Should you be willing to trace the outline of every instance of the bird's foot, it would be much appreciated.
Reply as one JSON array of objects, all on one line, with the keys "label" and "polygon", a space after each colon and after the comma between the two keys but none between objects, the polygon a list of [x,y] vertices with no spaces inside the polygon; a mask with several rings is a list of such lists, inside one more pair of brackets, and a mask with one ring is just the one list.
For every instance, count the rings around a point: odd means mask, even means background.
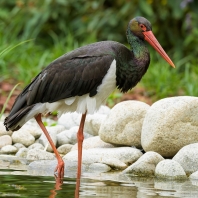
[{"label": "bird's foot", "polygon": [[56,180],[56,181],[60,179],[60,180],[64,178],[64,162],[61,158],[61,160],[58,160],[58,163],[55,169],[54,173]]}]

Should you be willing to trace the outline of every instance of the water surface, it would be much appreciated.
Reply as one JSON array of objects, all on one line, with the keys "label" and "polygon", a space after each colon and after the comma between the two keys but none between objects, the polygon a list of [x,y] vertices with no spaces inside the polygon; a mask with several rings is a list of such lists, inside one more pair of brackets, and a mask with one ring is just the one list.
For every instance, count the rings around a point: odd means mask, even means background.
[{"label": "water surface", "polygon": [[[194,180],[178,181],[165,181],[157,180],[153,178],[142,178],[132,177],[115,173],[110,173],[106,174],[84,174],[81,180],[79,198],[100,198],[104,197],[115,198],[161,198],[174,197],[197,198],[198,196],[198,181]],[[54,177],[50,176],[37,176],[27,175],[27,171],[19,171],[8,169],[0,169],[0,197],[14,197],[27,198],[39,197],[46,198],[70,198],[74,197],[76,184],[76,179],[74,178],[65,177],[62,185],[58,187],[55,183]]]}]

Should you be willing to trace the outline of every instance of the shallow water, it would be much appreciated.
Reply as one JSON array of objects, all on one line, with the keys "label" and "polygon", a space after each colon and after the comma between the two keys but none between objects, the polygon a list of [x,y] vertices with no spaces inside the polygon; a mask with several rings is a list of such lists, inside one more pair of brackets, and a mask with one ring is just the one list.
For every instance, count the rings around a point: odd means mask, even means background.
[{"label": "shallow water", "polygon": [[[161,198],[174,197],[197,198],[198,196],[198,181],[194,180],[178,181],[164,181],[157,180],[153,178],[140,178],[123,175],[117,173],[101,174],[95,174],[91,174],[83,175],[81,181],[79,197],[82,198],[92,198],[90,197],[99,198],[103,197],[116,198]],[[16,197],[27,198],[39,197],[46,198],[44,197],[53,198],[70,198],[74,197],[76,182],[75,178],[65,177],[62,185],[58,187],[55,183],[54,177],[50,176],[35,176],[27,175],[27,171],[20,171],[9,169],[0,169],[0,197]]]}]

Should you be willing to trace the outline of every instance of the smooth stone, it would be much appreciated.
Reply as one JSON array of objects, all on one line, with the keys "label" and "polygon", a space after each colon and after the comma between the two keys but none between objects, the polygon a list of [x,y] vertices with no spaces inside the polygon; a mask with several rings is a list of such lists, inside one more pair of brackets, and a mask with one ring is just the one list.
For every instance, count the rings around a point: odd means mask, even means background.
[{"label": "smooth stone", "polygon": [[12,135],[12,131],[6,131],[6,129],[4,125],[3,121],[0,121],[0,136],[6,135],[10,135],[11,136]]},{"label": "smooth stone", "polygon": [[173,160],[167,159],[166,160],[160,161],[157,165],[155,171],[155,176],[158,178],[175,179],[187,179],[186,173],[185,172],[181,165],[177,162]]},{"label": "smooth stone", "polygon": [[14,143],[20,143],[27,147],[34,143],[35,141],[35,139],[33,135],[32,135],[26,130],[22,128],[17,131],[13,132],[12,137],[13,144]]},{"label": "smooth stone", "polygon": [[22,158],[26,158],[27,156],[28,148],[20,148],[16,154],[14,154],[18,157]]},{"label": "smooth stone", "polygon": [[35,126],[35,123],[34,126],[31,122],[31,124],[29,123],[25,123],[27,124],[23,125],[21,129],[28,131],[31,135],[33,135],[35,139],[38,139],[41,135],[43,133],[40,127],[39,126]]},{"label": "smooth stone", "polygon": [[3,135],[1,136],[0,137],[0,148],[2,148],[4,146],[8,145],[12,145],[12,138],[8,135]]},{"label": "smooth stone", "polygon": [[102,123],[105,119],[106,117],[110,112],[110,108],[106,106],[102,105],[98,111],[93,114],[88,114],[86,117],[84,128],[85,131],[90,134],[94,136],[98,136],[98,134],[100,127]]},{"label": "smooth stone", "polygon": [[[42,144],[46,149],[47,151],[52,152],[53,152],[53,150],[49,142],[44,133],[43,133],[38,140],[38,143]],[[57,145],[57,136],[56,138],[57,135],[55,131],[49,131],[49,135],[51,138],[55,146]]]},{"label": "smooth stone", "polygon": [[149,151],[151,152],[148,152],[143,155],[134,163],[122,172],[124,174],[129,174],[135,176],[154,176],[155,172],[156,165],[161,161],[165,159],[159,154],[155,152]]},{"label": "smooth stone", "polygon": [[[27,173],[31,175],[48,176],[54,176],[54,171],[57,165],[57,160],[40,160],[38,161],[34,161],[29,164],[28,167]],[[77,167],[77,162],[68,161],[64,160],[65,164],[64,173],[65,176],[70,177],[76,177]],[[87,171],[89,167],[86,165],[82,164],[82,174]]]},{"label": "smooth stone", "polygon": [[189,178],[194,180],[198,180],[198,171],[197,171],[193,173],[189,176]]},{"label": "smooth stone", "polygon": [[150,106],[145,103],[137,101],[134,101],[130,100],[132,101],[127,101],[121,102],[114,106],[109,113],[104,121],[101,125],[99,132],[99,135],[102,140],[106,142],[118,145],[122,145],[135,146],[140,148],[141,146],[141,132],[143,120],[147,111],[150,107]]},{"label": "smooth stone", "polygon": [[29,151],[28,149],[27,156],[27,160],[54,160],[55,158],[54,154],[51,153],[40,149],[30,149]]},{"label": "smooth stone", "polygon": [[30,149],[39,149],[44,150],[44,146],[42,144],[38,143],[35,143],[31,145],[27,148]]},{"label": "smooth stone", "polygon": [[105,120],[107,116],[108,115],[96,113],[92,115],[87,115],[86,117],[84,129],[87,133],[92,135],[94,136],[98,136],[99,130],[101,125]]},{"label": "smooth stone", "polygon": [[69,129],[75,126],[79,126],[81,118],[81,114],[79,114],[76,112],[72,113],[67,113],[63,114],[59,117],[58,122],[59,125],[63,125],[66,129]]},{"label": "smooth stone", "polygon": [[72,144],[66,144],[62,145],[59,147],[57,149],[59,153],[65,155],[69,152],[70,152],[73,146]]},{"label": "smooth stone", "polygon": [[156,102],[151,106],[147,112],[143,123],[141,139],[142,146],[145,151],[154,151],[160,154],[164,157],[173,157],[182,147],[191,143],[198,142],[198,132],[197,134],[198,128],[198,98],[189,96],[181,96],[177,97],[166,98]]},{"label": "smooth stone", "polygon": [[54,126],[47,126],[46,128],[49,133],[54,133],[58,134],[63,131],[65,130],[65,126],[61,125],[58,125]]},{"label": "smooth stone", "polygon": [[[98,126],[99,123],[100,125],[100,121],[95,120],[97,116],[96,117],[93,116],[98,114],[105,115],[107,115],[109,113],[110,109],[109,107],[102,105],[98,111],[94,114],[90,115],[87,115],[87,117],[85,121],[85,127],[84,125],[85,132],[87,128],[89,133],[90,131],[90,134],[94,134],[99,132],[93,132],[91,128],[93,128],[97,130]],[[58,120],[58,124],[65,126],[66,129],[69,129],[75,126],[79,126],[80,124],[81,117],[82,115],[76,112],[72,112],[74,113],[66,113],[61,115]],[[87,119],[96,124],[98,125],[96,126],[92,126]],[[92,116],[94,117],[93,120],[91,118]]]},{"label": "smooth stone", "polygon": [[[69,144],[76,144],[77,142],[77,134],[79,127],[77,126],[73,127],[71,129],[62,131],[62,132],[57,135],[57,145],[62,146],[60,145]],[[83,132],[84,138],[85,139],[91,137],[93,136],[85,132]]]},{"label": "smooth stone", "polygon": [[19,143],[16,143],[12,145],[15,146],[17,149],[18,150],[21,148],[26,148],[23,144]]},{"label": "smooth stone", "polygon": [[[140,150],[130,147],[120,147],[118,148],[94,148],[86,150],[83,150],[82,161],[82,163],[86,164],[99,163],[103,163],[113,167],[115,169],[125,169],[127,164],[135,162],[142,154]],[[70,152],[63,157],[63,159],[71,161],[77,161],[78,157],[78,151],[76,150]]]},{"label": "smooth stone", "polygon": [[17,152],[17,148],[11,145],[5,145],[7,146],[3,146],[0,151],[0,153],[7,154],[13,154]]},{"label": "smooth stone", "polygon": [[107,172],[111,170],[111,167],[105,164],[99,163],[92,163],[91,165],[90,163],[89,170],[87,171],[95,173],[100,172],[98,173]]},{"label": "smooth stone", "polygon": [[173,160],[177,161],[183,168],[187,175],[188,175],[198,170],[198,143],[193,143],[195,144],[190,144],[185,146],[181,149],[178,152],[173,158]]},{"label": "smooth stone", "polygon": [[[107,143],[101,140],[99,136],[94,136],[96,137],[91,137],[87,139],[86,138],[83,142],[83,149],[98,148],[114,148],[115,146],[109,143]],[[77,150],[78,148],[78,144],[75,144],[72,148],[71,150],[74,151],[72,150]]]}]

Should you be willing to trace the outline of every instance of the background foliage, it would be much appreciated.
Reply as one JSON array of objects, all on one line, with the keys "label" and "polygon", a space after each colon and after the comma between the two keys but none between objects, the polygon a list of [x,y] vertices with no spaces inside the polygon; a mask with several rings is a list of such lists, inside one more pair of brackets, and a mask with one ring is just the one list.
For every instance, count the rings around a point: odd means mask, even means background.
[{"label": "background foliage", "polygon": [[10,51],[4,53],[0,58],[0,81],[14,79],[15,83],[20,81],[26,84],[44,67],[57,57],[75,48],[92,42],[104,40],[114,40],[128,45],[125,35],[126,26],[130,19],[136,16],[145,16],[152,24],[154,33],[177,67],[175,70],[170,67],[150,48],[152,59],[150,68],[140,84],[146,88],[146,93],[155,100],[163,97],[175,95],[198,95],[198,90],[196,87],[196,82],[198,78],[198,56],[198,28],[197,24],[198,18],[198,1],[194,0],[94,0],[0,0],[0,51],[26,40],[33,39],[25,43]]}]

